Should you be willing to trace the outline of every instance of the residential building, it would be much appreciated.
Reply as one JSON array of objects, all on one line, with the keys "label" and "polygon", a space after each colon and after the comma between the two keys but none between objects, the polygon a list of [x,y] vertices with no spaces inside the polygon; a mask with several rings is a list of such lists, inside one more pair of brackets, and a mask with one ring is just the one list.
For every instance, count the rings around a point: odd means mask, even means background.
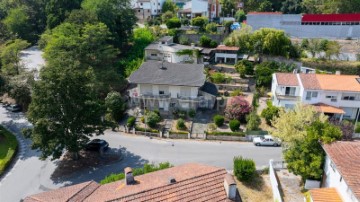
[{"label": "residential building", "polygon": [[166,0],[131,0],[131,3],[132,7],[135,11],[135,13],[137,17],[140,21],[143,21],[148,19],[154,16],[160,15],[162,12],[162,6],[165,1]]},{"label": "residential building", "polygon": [[329,188],[335,188],[338,193],[343,201],[348,202],[360,202],[360,141],[338,141],[330,144],[324,144],[323,147],[326,153],[326,158],[324,168],[324,172],[323,176],[322,187]]},{"label": "residential building", "polygon": [[360,13],[348,14],[283,14],[280,12],[251,12],[247,14],[247,19],[246,23],[251,26],[253,30],[257,30],[263,28],[273,28],[283,30],[292,37],[305,38],[338,38],[342,39],[351,38],[360,38]]},{"label": "residential building", "polygon": [[191,163],[133,177],[132,168],[125,168],[125,179],[110,183],[101,185],[93,181],[86,182],[26,197],[24,202],[57,202],[74,201],[91,202],[114,201],[186,201],[222,201],[226,202],[235,201],[241,201],[233,176],[227,173],[225,169],[201,164]]},{"label": "residential building", "polygon": [[305,104],[314,105],[318,111],[322,112],[334,118],[342,120],[343,118],[348,119],[357,119],[359,113],[360,103],[360,77],[355,75],[325,74],[304,74],[282,73],[274,73],[272,79],[272,86],[271,90],[272,94],[272,102],[274,106],[289,108],[293,108],[298,102]]},{"label": "residential building", "polygon": [[178,4],[181,4],[181,8],[178,12],[179,16],[191,18],[198,17],[206,17],[210,19],[210,20],[214,18],[219,17],[219,15],[221,7],[219,1],[220,0],[177,0]]},{"label": "residential building", "polygon": [[204,65],[200,64],[189,64],[171,63],[159,61],[147,61],[142,64],[140,68],[129,77],[130,86],[129,90],[130,102],[131,106],[140,106],[151,110],[156,109],[167,112],[177,109],[181,109],[185,110],[201,108],[213,108],[216,101],[217,89],[215,85],[211,83],[205,82]]},{"label": "residential building", "polygon": [[218,63],[230,63],[234,64],[237,63],[238,59],[238,55],[239,47],[227,46],[223,45],[219,45],[215,50],[215,61]]},{"label": "residential building", "polygon": [[165,36],[160,39],[156,42],[149,45],[145,48],[145,59],[148,60],[152,60],[165,61],[171,63],[200,63],[201,61],[200,54],[195,54],[197,53],[193,52],[190,54],[179,54],[180,52],[188,50],[197,50],[201,52],[202,48],[195,47],[194,45],[190,46],[182,45],[173,43],[173,37],[169,36]]}]

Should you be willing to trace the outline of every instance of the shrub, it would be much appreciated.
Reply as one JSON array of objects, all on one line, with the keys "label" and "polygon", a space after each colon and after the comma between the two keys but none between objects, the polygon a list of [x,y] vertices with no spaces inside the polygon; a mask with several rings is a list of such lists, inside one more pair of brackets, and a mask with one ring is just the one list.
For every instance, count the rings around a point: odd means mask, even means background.
[{"label": "shrub", "polygon": [[196,115],[196,111],[194,109],[190,109],[188,113],[189,117],[194,118]]},{"label": "shrub", "polygon": [[135,125],[136,119],[135,117],[131,116],[127,119],[127,127],[131,128],[132,127]]},{"label": "shrub", "polygon": [[212,39],[205,35],[203,35],[202,37],[201,35],[199,42],[200,46],[205,47],[210,47],[210,42],[211,44]]},{"label": "shrub", "polygon": [[235,157],[233,161],[234,162],[234,166],[233,171],[234,169],[234,174],[239,181],[250,181],[255,174],[256,170],[255,162],[253,160],[249,159],[244,159],[243,157],[239,156],[237,157]]},{"label": "shrub", "polygon": [[[143,168],[137,168],[133,169],[133,175],[136,176],[161,170],[169,168],[173,167],[172,166],[169,162],[164,162],[162,163],[157,164],[159,165],[151,164],[144,164]],[[111,174],[108,176],[107,176],[102,180],[101,180],[100,184],[105,184],[113,182],[120,180],[125,179],[125,175],[124,173],[120,173],[118,174]]]},{"label": "shrub", "polygon": [[213,74],[212,74],[210,78],[212,82],[217,83],[224,83],[226,80],[226,78],[225,74],[217,72]]},{"label": "shrub", "polygon": [[214,131],[218,128],[217,127],[214,123],[210,123],[207,125],[207,129],[210,131]]},{"label": "shrub", "polygon": [[210,23],[206,25],[206,32],[211,34],[215,34],[217,31],[217,24],[215,23]]},{"label": "shrub", "polygon": [[212,40],[210,43],[210,46],[208,47],[212,48],[216,48],[218,45],[216,41]]},{"label": "shrub", "polygon": [[217,127],[221,127],[224,123],[224,117],[220,115],[215,115],[213,118],[213,120]]},{"label": "shrub", "polygon": [[174,13],[170,12],[172,11],[168,11],[164,13],[163,13],[161,17],[162,21],[162,22],[166,24],[168,20],[172,19],[174,17]]},{"label": "shrub", "polygon": [[155,112],[148,112],[146,115],[146,123],[149,127],[153,128],[156,127],[157,123],[159,123],[161,121],[161,117]]},{"label": "shrub", "polygon": [[182,119],[186,119],[187,113],[186,111],[179,111],[178,113],[178,117]]},{"label": "shrub", "polygon": [[254,75],[254,67],[253,63],[249,62],[251,61],[244,60],[242,60],[238,62],[235,66],[236,71],[240,73],[240,77],[243,78],[245,78],[245,75]]},{"label": "shrub", "polygon": [[229,126],[232,132],[233,131],[234,133],[234,131],[238,131],[240,127],[240,121],[236,120],[231,120],[229,124]]},{"label": "shrub", "polygon": [[182,18],[181,20],[181,24],[183,25],[187,25],[186,26],[190,24],[190,20],[186,18]]},{"label": "shrub", "polygon": [[179,18],[174,17],[170,19],[166,22],[166,25],[168,29],[180,28],[181,26],[181,22]]},{"label": "shrub", "polygon": [[10,163],[12,159],[15,155],[17,151],[18,145],[18,143],[16,137],[11,133],[4,128],[5,127],[0,126],[0,136],[1,140],[0,155],[0,176],[5,169]]},{"label": "shrub", "polygon": [[250,113],[251,109],[249,102],[244,99],[244,98],[240,96],[231,97],[225,109],[225,117],[231,120],[235,119],[241,121],[245,121],[245,116]]},{"label": "shrub", "polygon": [[180,118],[180,119],[177,120],[177,125],[176,126],[178,130],[185,130],[186,128],[185,121],[184,120]]},{"label": "shrub", "polygon": [[360,133],[360,123],[357,123],[355,130],[355,133]]},{"label": "shrub", "polygon": [[264,109],[261,113],[261,115],[265,120],[267,124],[271,126],[271,121],[276,117],[278,117],[279,112],[279,108],[275,106],[273,106],[271,102],[269,102],[267,103],[268,107]]},{"label": "shrub", "polygon": [[191,20],[191,25],[196,26],[198,26],[200,30],[200,31],[204,31],[205,27],[208,22],[208,19],[205,17],[196,17]]},{"label": "shrub", "polygon": [[261,120],[259,116],[257,115],[255,111],[253,112],[249,115],[247,117],[247,122],[246,129],[249,130],[258,130],[259,128],[260,123],[261,125]]},{"label": "shrub", "polygon": [[179,39],[179,43],[183,45],[190,45],[190,43],[189,39],[185,36],[180,36]]},{"label": "shrub", "polygon": [[239,96],[243,95],[243,92],[241,90],[237,89],[235,90],[230,93],[230,96],[234,97],[235,96]]}]

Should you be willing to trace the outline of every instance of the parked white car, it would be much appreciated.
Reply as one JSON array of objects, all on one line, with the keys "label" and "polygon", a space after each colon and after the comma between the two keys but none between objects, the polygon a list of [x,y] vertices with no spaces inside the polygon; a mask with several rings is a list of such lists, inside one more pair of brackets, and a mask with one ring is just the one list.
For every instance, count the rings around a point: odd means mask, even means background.
[{"label": "parked white car", "polygon": [[257,137],[253,138],[253,141],[254,145],[259,146],[273,146],[278,147],[276,146],[281,146],[281,141],[276,138],[275,138],[270,135],[266,135],[263,137]]}]

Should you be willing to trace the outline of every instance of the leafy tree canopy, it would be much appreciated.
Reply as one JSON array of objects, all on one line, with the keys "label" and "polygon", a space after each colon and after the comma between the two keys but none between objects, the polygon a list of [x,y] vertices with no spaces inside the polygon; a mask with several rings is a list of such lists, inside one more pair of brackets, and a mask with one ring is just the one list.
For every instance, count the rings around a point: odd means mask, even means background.
[{"label": "leafy tree canopy", "polygon": [[0,58],[1,56],[2,70],[0,71],[6,75],[19,75],[21,66],[20,61],[20,52],[29,46],[30,44],[26,41],[19,39],[17,39],[12,41],[7,42],[7,43],[1,53]]},{"label": "leafy tree canopy", "polygon": [[175,12],[177,9],[177,7],[175,3],[171,0],[167,0],[163,3],[162,8],[162,12],[164,13],[169,11],[173,13],[175,13]]}]

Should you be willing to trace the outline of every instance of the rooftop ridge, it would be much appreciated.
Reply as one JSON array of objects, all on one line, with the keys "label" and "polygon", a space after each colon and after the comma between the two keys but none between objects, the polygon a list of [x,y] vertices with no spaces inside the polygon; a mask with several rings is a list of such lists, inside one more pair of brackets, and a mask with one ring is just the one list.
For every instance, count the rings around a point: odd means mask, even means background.
[{"label": "rooftop ridge", "polygon": [[[81,197],[83,201],[85,199],[89,196],[97,190],[95,189],[98,189],[101,185],[92,180],[88,182],[91,182],[85,186],[71,197],[71,198],[68,199],[69,202],[76,201],[80,201],[80,199]],[[87,195],[84,196],[78,195],[80,194],[84,191],[85,193],[83,193]],[[93,188],[90,190],[85,190],[88,188]],[[94,187],[89,187],[93,185],[94,185]],[[85,192],[90,192],[88,193]]]}]

